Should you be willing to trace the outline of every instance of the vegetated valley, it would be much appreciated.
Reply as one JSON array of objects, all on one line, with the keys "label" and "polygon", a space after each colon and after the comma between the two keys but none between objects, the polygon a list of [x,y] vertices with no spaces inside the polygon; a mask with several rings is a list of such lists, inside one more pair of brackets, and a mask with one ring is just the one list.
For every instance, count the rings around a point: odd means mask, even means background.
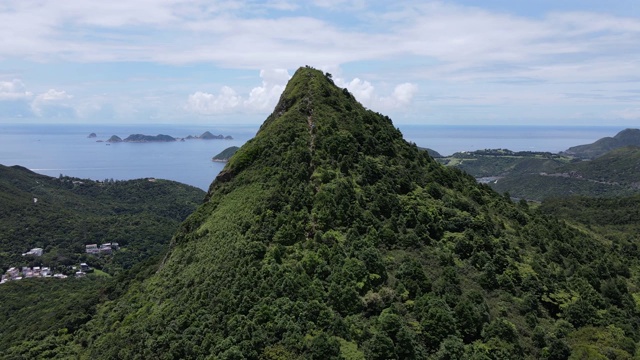
[{"label": "vegetated valley", "polygon": [[460,170],[441,165],[414,144],[406,142],[388,117],[363,108],[348,91],[335,86],[330,75],[305,66],[297,71],[282,94],[280,101],[254,138],[238,149],[212,184],[203,203],[178,228],[164,257],[122,272],[122,285],[87,283],[86,292],[101,296],[88,302],[89,312],[70,307],[53,278],[46,283],[23,280],[0,286],[4,315],[37,323],[38,319],[19,308],[6,310],[5,301],[15,302],[12,294],[32,291],[25,286],[39,287],[61,300],[41,303],[54,309],[45,332],[3,338],[5,358],[170,359],[633,359],[640,336],[637,230],[637,198],[617,199],[568,198],[533,206],[524,201],[516,203]]}]

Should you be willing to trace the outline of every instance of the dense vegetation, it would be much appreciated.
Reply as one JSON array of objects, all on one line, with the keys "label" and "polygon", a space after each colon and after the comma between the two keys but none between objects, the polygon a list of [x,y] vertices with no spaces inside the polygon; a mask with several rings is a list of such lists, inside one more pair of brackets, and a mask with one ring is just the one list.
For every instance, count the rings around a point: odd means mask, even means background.
[{"label": "dense vegetation", "polygon": [[123,295],[98,307],[97,314],[71,337],[53,336],[47,349],[14,348],[13,353],[66,358],[70,355],[94,359],[187,359],[500,359],[633,358],[640,335],[640,319],[635,299],[640,292],[637,255],[625,243],[606,238],[578,222],[567,223],[523,203],[515,204],[459,170],[443,167],[414,145],[405,142],[388,117],[364,109],[348,91],[335,87],[329,74],[302,67],[292,78],[272,115],[268,117],[258,134],[235,154],[210,188],[206,202],[184,222],[174,239],[170,252],[148,280],[130,285]]},{"label": "dense vegetation", "polygon": [[232,146],[225,149],[221,152],[213,157],[212,160],[215,161],[228,161],[235,153],[240,148],[236,146]]},{"label": "dense vegetation", "polygon": [[[157,255],[165,249],[178,226],[203,200],[204,191],[187,185],[165,180],[96,181],[65,177],[54,178],[36,174],[22,167],[8,167],[0,165],[0,239],[0,270],[4,271],[13,266],[48,266],[55,269],[78,264],[81,260],[106,270],[113,274],[151,256]],[[84,254],[86,244],[116,242],[124,248],[108,259]],[[21,256],[33,247],[44,248],[43,257]]]},{"label": "dense vegetation", "polygon": [[110,277],[93,273],[84,278],[52,279],[35,278],[13,281],[0,285],[0,348],[0,358],[5,359],[70,358],[77,352],[76,345],[72,343],[74,333],[95,314],[97,306],[102,302],[112,300],[120,296],[131,286],[150,276],[156,270],[159,256],[155,256],[140,263],[114,277]]},{"label": "dense vegetation", "polygon": [[[105,181],[101,182],[65,177],[53,178],[37,174],[20,167],[7,167],[0,165],[0,269],[3,273],[9,266],[48,266],[59,272],[65,272],[82,260],[99,269],[86,278],[50,279],[36,278],[13,281],[0,285],[0,358],[29,359],[54,356],[68,358],[70,353],[58,351],[72,339],[75,332],[94,315],[98,304],[119,297],[130,285],[147,277],[152,273],[179,225],[204,198],[204,192],[194,187],[170,181],[158,180]],[[113,255],[85,255],[85,243],[117,242],[124,247]],[[20,255],[32,247],[41,247],[45,251],[42,257]]]},{"label": "dense vegetation", "polygon": [[519,175],[539,174],[541,172],[551,172],[559,167],[569,163],[572,159],[547,152],[515,152],[505,149],[487,149],[470,152],[464,152],[456,153],[448,157],[438,159],[438,161],[446,165],[458,168],[468,173],[477,178],[488,177],[501,177]]},{"label": "dense vegetation", "polygon": [[477,178],[491,177],[489,184],[493,189],[503,193],[508,192],[514,197],[535,200],[541,200],[550,197],[582,195],[583,196],[605,197],[622,196],[636,194],[640,191],[640,147],[627,146],[613,150],[593,160],[584,160],[550,153],[514,152],[507,150],[486,150],[453,154],[451,157],[439,159],[441,163],[461,169]]}]

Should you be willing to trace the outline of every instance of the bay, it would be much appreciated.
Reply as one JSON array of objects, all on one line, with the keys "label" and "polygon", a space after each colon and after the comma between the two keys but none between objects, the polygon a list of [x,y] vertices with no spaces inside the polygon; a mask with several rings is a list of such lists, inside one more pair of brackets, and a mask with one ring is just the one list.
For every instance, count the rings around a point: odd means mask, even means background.
[{"label": "bay", "polygon": [[[178,181],[206,190],[225,164],[210,161],[213,156],[230,146],[241,146],[257,133],[259,126],[212,125],[60,125],[43,124],[38,125],[0,125],[0,165],[19,165],[41,174],[57,177],[61,174],[85,179],[102,180],[108,179],[121,180],[151,177]],[[403,132],[405,139],[423,147],[434,149],[443,155],[449,155],[458,151],[468,151],[490,148],[504,148],[516,151],[542,151],[559,152],[573,146],[589,143],[606,136],[612,136],[625,128],[606,126],[594,127],[490,126],[404,125],[398,127]],[[231,135],[235,140],[190,140],[166,143],[115,143],[110,145],[96,140],[106,141],[112,134],[123,138],[136,133],[151,135],[163,134],[178,137],[203,134],[206,130],[214,134]],[[96,133],[98,138],[88,138],[89,133]]]}]

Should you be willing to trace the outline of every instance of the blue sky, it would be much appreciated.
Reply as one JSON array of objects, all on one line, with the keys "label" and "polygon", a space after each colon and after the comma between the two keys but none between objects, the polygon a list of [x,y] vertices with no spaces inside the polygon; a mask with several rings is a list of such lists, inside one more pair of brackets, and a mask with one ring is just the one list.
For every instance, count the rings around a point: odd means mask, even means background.
[{"label": "blue sky", "polygon": [[640,118],[640,11],[636,0],[597,1],[587,0],[385,1],[332,0],[298,1],[132,0],[3,0],[0,4],[0,123],[95,123],[260,124],[272,110],[288,79],[299,66],[309,65],[332,73],[336,84],[349,89],[367,108],[389,115],[396,124],[515,125],[619,125],[636,127]]}]

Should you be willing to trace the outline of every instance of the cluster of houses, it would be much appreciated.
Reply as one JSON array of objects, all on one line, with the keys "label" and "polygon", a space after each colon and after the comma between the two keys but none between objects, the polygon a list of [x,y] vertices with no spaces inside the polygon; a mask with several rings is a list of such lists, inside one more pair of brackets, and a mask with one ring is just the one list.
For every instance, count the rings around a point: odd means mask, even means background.
[{"label": "cluster of houses", "polygon": [[[48,267],[25,267],[19,268],[13,267],[8,269],[6,273],[0,277],[0,285],[10,281],[15,281],[30,278],[53,278],[64,279],[68,277],[67,275],[60,273],[55,273]],[[93,270],[85,263],[80,263],[79,269],[75,265],[72,269],[79,270],[75,272],[75,277],[85,277],[87,272],[91,272]]]},{"label": "cluster of houses", "polygon": [[13,281],[20,280],[24,278],[59,278],[63,279],[68,277],[66,275],[59,273],[54,274],[52,270],[48,267],[27,267],[17,268],[13,267],[8,269],[6,273],[0,278],[0,284],[3,284],[9,281]]},{"label": "cluster of houses", "polygon": [[89,244],[85,246],[85,250],[87,254],[110,254],[114,251],[118,250],[119,248],[119,244],[114,242],[112,243],[105,243],[98,246],[97,244]]},{"label": "cluster of houses", "polygon": [[[0,284],[3,284],[9,281],[14,281],[26,278],[59,278],[63,279],[69,277],[61,273],[54,274],[52,270],[48,267],[23,267],[21,268],[11,267],[0,278]],[[112,243],[105,243],[100,245],[94,244],[86,245],[86,253],[95,255],[110,254],[114,251],[119,250],[119,244],[114,242]],[[79,267],[74,266],[73,269],[76,270],[75,277],[82,277],[86,276],[86,273],[93,271],[86,263],[81,263]],[[34,248],[21,255],[23,256],[43,256],[43,248]]]}]

